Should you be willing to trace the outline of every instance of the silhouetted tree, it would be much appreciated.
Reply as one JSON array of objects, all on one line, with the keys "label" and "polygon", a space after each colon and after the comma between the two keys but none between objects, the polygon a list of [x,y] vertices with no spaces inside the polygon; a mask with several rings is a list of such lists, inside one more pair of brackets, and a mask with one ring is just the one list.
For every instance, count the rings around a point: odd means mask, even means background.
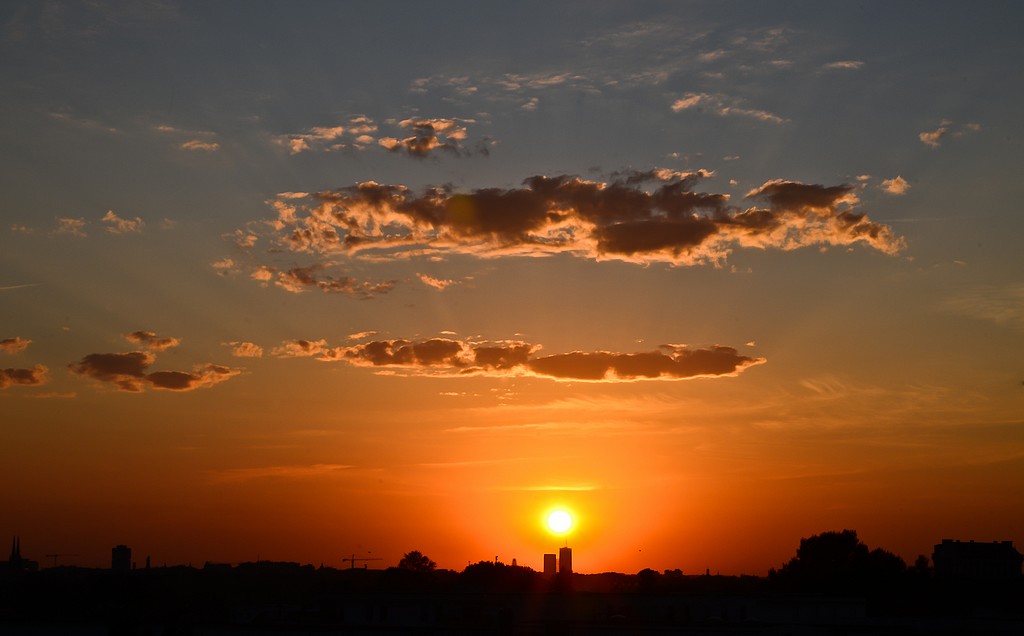
[{"label": "silhouetted tree", "polygon": [[415,572],[430,572],[436,570],[436,563],[420,552],[415,550],[405,554],[399,562],[398,568]]},{"label": "silhouetted tree", "polygon": [[831,531],[801,539],[796,556],[783,566],[777,574],[778,578],[803,589],[827,591],[843,591],[864,590],[897,581],[906,570],[906,566],[902,559],[894,554],[881,549],[870,550],[858,537],[855,530],[844,530],[840,532]]}]

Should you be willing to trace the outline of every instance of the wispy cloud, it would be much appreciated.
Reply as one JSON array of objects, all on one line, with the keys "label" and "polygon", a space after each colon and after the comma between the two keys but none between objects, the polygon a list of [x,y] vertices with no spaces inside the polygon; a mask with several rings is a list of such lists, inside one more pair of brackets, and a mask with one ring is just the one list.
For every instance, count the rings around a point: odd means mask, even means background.
[{"label": "wispy cloud", "polygon": [[671,109],[675,112],[694,109],[710,112],[723,117],[734,116],[745,117],[777,124],[785,123],[786,119],[767,111],[745,107],[739,101],[722,94],[694,93],[687,93],[672,103]]},{"label": "wispy cloud", "polygon": [[963,291],[945,300],[943,305],[946,309],[956,313],[999,324],[1009,325],[1024,330],[1024,283],[1014,283],[1003,286],[985,286]]},{"label": "wispy cloud", "polygon": [[970,123],[960,126],[948,119],[942,121],[935,130],[922,132],[918,135],[920,141],[925,144],[934,149],[938,148],[942,145],[946,138],[960,138],[966,134],[981,131],[981,125],[976,123]]},{"label": "wispy cloud", "polygon": [[842,60],[824,64],[822,68],[826,70],[858,70],[864,67],[864,62],[860,60]]},{"label": "wispy cloud", "polygon": [[216,470],[209,473],[214,481],[231,482],[270,479],[306,479],[327,476],[355,468],[350,465],[326,463],[298,465],[283,465],[259,467],[233,468]]},{"label": "wispy cloud", "polygon": [[217,152],[220,148],[220,144],[216,142],[211,142],[198,139],[191,139],[180,144],[179,148],[183,150],[191,151],[212,152]]},{"label": "wispy cloud", "polygon": [[40,285],[39,283],[31,283],[29,284],[25,284],[4,286],[0,286],[0,292],[5,291],[10,291],[27,288],[36,287]]}]

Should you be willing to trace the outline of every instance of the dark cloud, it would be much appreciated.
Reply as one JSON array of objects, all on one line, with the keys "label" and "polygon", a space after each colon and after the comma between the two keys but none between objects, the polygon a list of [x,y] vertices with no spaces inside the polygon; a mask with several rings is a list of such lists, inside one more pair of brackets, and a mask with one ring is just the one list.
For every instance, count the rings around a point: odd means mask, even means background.
[{"label": "dark cloud", "polygon": [[27,339],[23,339],[19,337],[14,337],[12,338],[8,338],[0,339],[0,351],[9,354],[16,354],[24,351],[33,340]]},{"label": "dark cloud", "polygon": [[740,355],[735,348],[719,346],[697,349],[674,345],[666,345],[655,351],[638,353],[584,352],[537,356],[540,346],[518,341],[478,343],[448,338],[434,338],[416,342],[403,339],[379,340],[352,346],[327,347],[325,341],[291,341],[274,350],[283,355],[308,355],[322,361],[342,361],[353,365],[395,369],[414,375],[454,376],[463,375],[507,376],[527,376],[566,380],[614,382],[650,379],[684,379],[702,377],[734,376],[751,366],[763,363],[764,359]]},{"label": "dark cloud", "polygon": [[177,346],[181,343],[179,339],[171,337],[158,337],[154,332],[148,331],[136,331],[125,335],[125,337],[128,341],[142,346],[151,351],[163,351]]},{"label": "dark cloud", "polygon": [[734,376],[746,368],[764,362],[764,358],[754,358],[740,355],[736,349],[730,347],[716,346],[705,349],[695,349],[665,346],[659,351],[627,354],[604,352],[587,353],[577,352],[535,358],[529,362],[529,367],[535,374],[559,379],[571,379],[600,381],[654,379],[683,379],[699,377]]},{"label": "dark cloud", "polygon": [[[362,258],[392,258],[459,253],[488,257],[566,253],[597,260],[612,259],[641,263],[664,262],[680,265],[721,264],[737,248],[793,249],[808,246],[846,246],[861,244],[888,254],[898,253],[905,243],[889,227],[873,222],[855,207],[859,204],[852,185],[827,186],[780,180],[769,181],[746,194],[751,206],[742,209],[730,203],[729,195],[694,191],[695,186],[713,174],[707,171],[685,172],[660,170],[615,172],[607,183],[573,176],[533,176],[515,188],[484,188],[465,193],[454,192],[450,186],[434,187],[416,193],[403,186],[367,182],[302,198],[290,197],[275,201],[277,242],[294,251],[321,254],[345,253]],[[299,270],[286,281],[292,287],[322,286],[310,271]]]},{"label": "dark cloud", "polygon": [[46,375],[48,368],[42,365],[36,365],[31,368],[12,368],[0,369],[0,389],[5,389],[11,386],[37,386],[45,384],[47,381]]},{"label": "dark cloud", "polygon": [[74,373],[99,381],[113,384],[120,390],[130,392],[141,392],[147,387],[177,391],[187,391],[212,386],[239,374],[239,370],[213,364],[197,365],[192,372],[168,371],[147,372],[149,367],[155,362],[155,355],[144,350],[124,353],[96,353],[87,355],[78,362],[69,365],[69,369]]},{"label": "dark cloud", "polygon": [[395,286],[393,281],[373,283],[358,280],[349,276],[335,277],[316,274],[323,269],[324,265],[314,265],[307,267],[297,267],[281,272],[277,272],[277,285],[293,293],[299,293],[312,289],[317,289],[325,293],[343,294],[367,299],[389,291]]}]

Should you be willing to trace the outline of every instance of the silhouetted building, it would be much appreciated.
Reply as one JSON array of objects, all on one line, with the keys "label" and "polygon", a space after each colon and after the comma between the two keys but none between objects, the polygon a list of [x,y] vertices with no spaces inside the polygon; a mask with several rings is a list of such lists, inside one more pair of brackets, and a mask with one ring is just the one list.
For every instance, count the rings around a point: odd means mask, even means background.
[{"label": "silhouetted building", "polygon": [[111,569],[115,571],[129,571],[132,569],[131,558],[131,550],[127,545],[120,544],[111,549]]},{"label": "silhouetted building", "polygon": [[566,546],[559,549],[559,574],[572,574],[572,549]]},{"label": "silhouetted building", "polygon": [[20,537],[16,536],[12,540],[12,545],[9,560],[5,563],[0,563],[0,566],[7,571],[34,571],[38,570],[38,562],[30,559],[26,559],[21,555],[20,542]]},{"label": "silhouetted building", "polygon": [[544,564],[543,571],[545,575],[554,576],[557,571],[557,559],[556,555],[552,553],[544,554]]},{"label": "silhouetted building", "polygon": [[998,579],[1019,578],[1024,557],[1013,547],[1012,541],[990,542],[966,542],[943,539],[941,543],[935,545],[932,558],[936,576],[955,578]]}]

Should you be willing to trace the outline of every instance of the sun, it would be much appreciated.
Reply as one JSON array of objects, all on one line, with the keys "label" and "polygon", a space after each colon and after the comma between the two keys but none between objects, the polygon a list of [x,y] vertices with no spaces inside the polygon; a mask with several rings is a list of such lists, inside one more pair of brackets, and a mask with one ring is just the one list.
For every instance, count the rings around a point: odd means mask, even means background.
[{"label": "sun", "polygon": [[568,511],[561,509],[556,509],[549,513],[547,517],[546,522],[548,529],[554,533],[559,534],[563,534],[569,531],[573,524],[573,520]]}]

